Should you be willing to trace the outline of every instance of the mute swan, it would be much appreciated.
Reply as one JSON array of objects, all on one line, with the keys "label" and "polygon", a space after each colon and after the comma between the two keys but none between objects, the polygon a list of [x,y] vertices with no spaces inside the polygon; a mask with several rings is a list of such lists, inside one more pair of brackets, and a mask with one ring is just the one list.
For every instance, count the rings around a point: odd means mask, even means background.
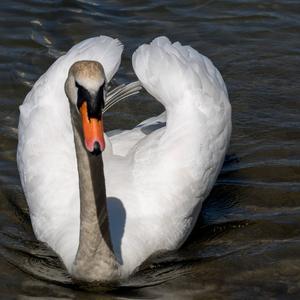
[{"label": "mute swan", "polygon": [[160,115],[146,120],[133,129],[103,134],[102,113],[106,94],[106,86],[119,67],[123,46],[117,39],[102,36],[86,40],[76,45],[65,55],[59,58],[35,84],[20,107],[19,134],[17,161],[22,185],[29,207],[33,230],[38,239],[48,244],[59,255],[74,281],[102,284],[116,284],[131,274],[151,255],[158,252],[176,249],[185,241],[192,229],[204,201],[211,189],[221,168],[231,133],[231,108],[223,79],[210,60],[189,46],[183,46],[178,42],[172,44],[166,37],[159,37],[137,49],[132,58],[133,68],[143,87],[163,105],[166,111]]}]

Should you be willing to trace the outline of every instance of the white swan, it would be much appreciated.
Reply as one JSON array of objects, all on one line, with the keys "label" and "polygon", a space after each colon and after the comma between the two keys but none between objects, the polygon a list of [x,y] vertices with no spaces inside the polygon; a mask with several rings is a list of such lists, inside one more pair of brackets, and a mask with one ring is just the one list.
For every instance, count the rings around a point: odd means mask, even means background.
[{"label": "white swan", "polygon": [[[221,168],[231,133],[231,108],[223,79],[210,60],[189,46],[183,46],[177,42],[173,44],[165,37],[155,38],[150,45],[143,44],[135,52],[132,59],[134,71],[145,89],[165,106],[166,111],[159,116],[146,120],[133,129],[109,133],[104,136],[106,147],[102,155],[92,155],[89,151],[100,152],[105,146],[100,131],[94,140],[83,142],[80,113],[82,101],[93,102],[88,109],[89,117],[101,119],[101,102],[105,96],[105,86],[111,79],[119,67],[123,46],[117,39],[101,36],[86,40],[76,45],[65,55],[59,58],[35,84],[20,108],[19,137],[17,160],[22,184],[29,207],[32,224],[36,237],[47,244],[58,253],[74,280],[107,284],[121,280],[133,273],[144,260],[154,253],[178,248],[187,238],[198,216],[201,206],[211,189]],[[106,216],[106,202],[108,207],[109,225]],[[107,198],[105,202],[105,184]]]}]

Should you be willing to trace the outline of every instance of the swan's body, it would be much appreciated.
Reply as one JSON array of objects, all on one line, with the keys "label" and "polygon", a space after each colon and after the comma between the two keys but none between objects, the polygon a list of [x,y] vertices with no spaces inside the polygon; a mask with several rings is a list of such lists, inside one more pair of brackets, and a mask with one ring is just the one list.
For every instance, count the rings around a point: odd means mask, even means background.
[{"label": "swan's body", "polygon": [[[220,74],[209,60],[190,47],[171,43],[164,37],[155,39],[150,45],[143,45],[133,54],[133,67],[144,88],[166,107],[166,111],[162,115],[146,120],[132,130],[108,133],[103,159],[111,240],[118,265],[118,277],[123,278],[131,274],[143,261],[156,252],[176,249],[184,242],[194,225],[204,200],[210,191],[221,168],[229,142],[231,130],[231,110],[225,85]],[[56,61],[42,77],[38,80],[20,108],[21,113],[19,127],[18,164],[23,188],[28,202],[33,228],[37,238],[45,242],[59,254],[70,273],[74,272],[74,262],[78,250],[80,226],[80,208],[79,183],[73,130],[71,124],[69,103],[63,87],[73,62],[89,59],[102,63],[107,81],[110,80],[119,67],[123,46],[116,40],[103,36],[84,41],[72,48],[67,54]]]}]

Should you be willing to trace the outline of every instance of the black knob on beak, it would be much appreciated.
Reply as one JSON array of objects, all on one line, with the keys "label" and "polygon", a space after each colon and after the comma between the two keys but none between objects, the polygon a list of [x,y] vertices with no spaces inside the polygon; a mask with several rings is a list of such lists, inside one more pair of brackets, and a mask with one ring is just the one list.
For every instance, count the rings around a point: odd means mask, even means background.
[{"label": "black knob on beak", "polygon": [[91,153],[91,154],[96,155],[96,156],[100,154],[101,152],[100,144],[96,141],[94,144],[94,149]]}]

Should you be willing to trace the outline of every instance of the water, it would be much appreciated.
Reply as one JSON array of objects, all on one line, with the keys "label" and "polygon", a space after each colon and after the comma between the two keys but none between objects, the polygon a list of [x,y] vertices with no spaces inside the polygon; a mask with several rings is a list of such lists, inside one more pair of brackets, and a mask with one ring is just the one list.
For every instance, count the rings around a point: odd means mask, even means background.
[{"label": "water", "polygon": [[[41,296],[50,299],[128,299],[160,298],[185,299],[300,299],[300,161],[299,157],[300,145],[299,98],[300,28],[299,1],[199,1],[195,0],[179,1],[137,1],[133,0],[89,1],[58,1],[25,0],[21,1],[1,1],[0,6],[0,197],[1,212],[0,217],[0,299],[36,299]],[[113,83],[118,84],[135,80],[131,65],[131,55],[138,45],[160,35],[189,44],[202,53],[210,57],[221,72],[228,87],[233,110],[233,131],[229,153],[221,173],[190,238],[180,250],[152,260],[127,285],[139,288],[125,288],[109,293],[89,293],[76,289],[61,266],[55,254],[34,239],[25,200],[21,190],[15,159],[17,139],[18,107],[35,81],[54,60],[79,41],[100,34],[119,38],[125,45],[122,65]],[[160,112],[162,107],[145,93],[116,106],[106,117],[107,129],[130,128],[142,120]]]}]

